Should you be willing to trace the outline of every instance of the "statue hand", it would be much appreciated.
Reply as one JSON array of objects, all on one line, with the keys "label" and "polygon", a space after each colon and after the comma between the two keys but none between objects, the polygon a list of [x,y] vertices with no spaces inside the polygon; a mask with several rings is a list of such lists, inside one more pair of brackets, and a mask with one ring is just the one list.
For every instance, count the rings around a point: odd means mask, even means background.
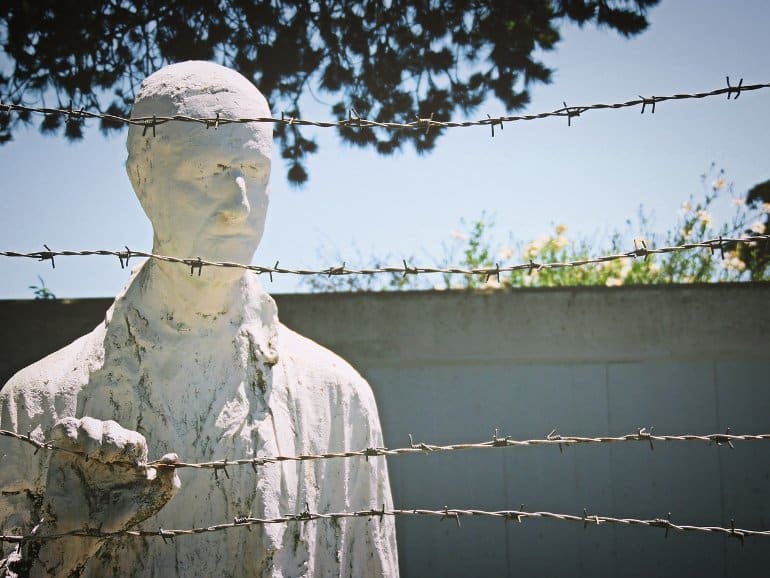
[{"label": "statue hand", "polygon": [[50,576],[79,576],[91,556],[97,552],[106,539],[96,536],[61,536],[47,541],[45,537],[83,530],[111,533],[127,529],[158,512],[173,496],[180,485],[175,469],[161,466],[178,462],[177,454],[167,454],[153,467],[147,467],[147,446],[145,438],[137,432],[125,429],[115,422],[85,417],[62,419],[52,428],[51,435],[53,445],[66,451],[56,451],[50,457],[42,520],[32,533],[42,539],[23,542],[8,559],[7,569],[10,576],[36,578]]},{"label": "statue hand", "polygon": [[[62,533],[85,528],[107,532],[124,530],[157,513],[173,496],[180,485],[175,468],[147,467],[147,446],[145,438],[137,432],[123,428],[114,421],[101,421],[86,416],[80,419],[67,418],[58,422],[50,432],[54,445],[70,452],[54,452],[49,463],[44,526],[48,526],[47,530]],[[175,463],[178,459],[177,454],[166,454],[159,463]]]}]

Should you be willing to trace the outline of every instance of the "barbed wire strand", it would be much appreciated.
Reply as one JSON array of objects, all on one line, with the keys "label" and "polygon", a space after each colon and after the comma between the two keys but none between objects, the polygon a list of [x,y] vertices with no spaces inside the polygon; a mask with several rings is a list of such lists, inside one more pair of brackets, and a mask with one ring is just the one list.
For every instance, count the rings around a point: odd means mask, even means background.
[{"label": "barbed wire strand", "polygon": [[[159,461],[148,462],[147,467],[210,469],[215,471],[224,470],[229,467],[250,466],[255,469],[259,466],[287,461],[304,461],[361,457],[368,459],[372,457],[423,454],[479,449],[514,447],[557,446],[562,452],[564,446],[632,442],[647,442],[652,450],[655,442],[697,442],[720,445],[726,444],[733,448],[733,442],[748,441],[770,441],[770,434],[731,434],[729,427],[725,434],[691,434],[671,435],[653,434],[654,427],[637,429],[637,432],[616,436],[587,437],[583,436],[563,436],[552,430],[545,438],[517,440],[510,437],[499,437],[496,430],[491,440],[477,443],[461,443],[446,445],[439,445],[420,442],[415,444],[410,433],[410,446],[399,448],[373,447],[351,451],[310,454],[267,456],[190,463],[186,462],[167,463]],[[65,452],[78,455],[79,452],[58,447],[53,442],[36,440],[29,434],[25,435],[6,430],[0,430],[0,436],[9,437],[36,447],[35,454],[41,449]]]},{"label": "barbed wire strand", "polygon": [[291,126],[312,126],[322,128],[376,128],[392,130],[420,130],[490,126],[494,137],[494,127],[514,122],[536,120],[551,117],[567,117],[569,127],[573,118],[592,110],[620,109],[641,106],[641,113],[644,113],[648,104],[653,115],[657,103],[675,100],[701,99],[726,94],[728,99],[737,100],[741,93],[770,88],[770,83],[743,85],[743,79],[736,85],[731,85],[729,75],[726,79],[727,86],[707,92],[672,94],[674,95],[645,97],[616,103],[567,106],[548,112],[520,115],[508,115],[484,118],[471,121],[448,121],[434,120],[433,114],[426,118],[417,117],[413,122],[385,122],[361,118],[351,112],[348,118],[334,121],[311,121],[284,115],[280,118],[268,117],[242,118],[223,118],[218,115],[213,118],[198,118],[181,115],[167,116],[151,116],[128,118],[116,115],[79,110],[43,107],[34,107],[11,103],[0,102],[0,110],[9,113],[16,111],[39,114],[66,116],[69,121],[83,119],[103,119],[115,124],[142,126],[145,133],[151,128],[154,137],[157,126],[170,122],[181,122],[196,123],[215,128],[229,124],[241,124],[254,122],[280,124]]},{"label": "barbed wire strand", "polygon": [[134,257],[155,259],[160,261],[183,264],[189,267],[191,276],[197,269],[197,275],[201,275],[203,267],[237,268],[251,271],[260,275],[267,274],[272,279],[273,274],[308,276],[324,275],[329,276],[356,275],[397,274],[404,276],[426,274],[456,274],[472,276],[484,276],[488,279],[503,273],[524,270],[528,271],[577,267],[625,259],[647,258],[651,255],[663,254],[700,249],[709,249],[713,255],[717,249],[723,259],[726,249],[739,245],[749,245],[759,243],[770,244],[770,235],[764,234],[738,238],[720,237],[698,242],[649,249],[643,240],[639,245],[635,240],[634,249],[626,252],[564,262],[536,262],[532,260],[528,262],[505,266],[466,268],[457,266],[435,267],[411,266],[403,259],[403,266],[392,266],[354,269],[346,267],[345,261],[341,266],[332,266],[322,269],[299,269],[279,267],[280,260],[273,266],[251,265],[233,262],[204,260],[199,257],[187,258],[155,254],[142,251],[132,250],[126,247],[124,251],[104,250],[67,250],[55,251],[44,245],[45,251],[28,252],[0,251],[0,256],[15,258],[27,258],[50,262],[55,269],[55,257],[86,256],[110,256],[119,258],[121,268],[126,267],[130,258]]},{"label": "barbed wire strand", "polygon": [[745,537],[770,537],[770,530],[755,530],[736,528],[732,519],[731,527],[703,526],[676,523],[671,520],[670,514],[665,518],[640,519],[589,514],[585,508],[582,515],[539,511],[525,511],[522,504],[519,509],[490,511],[474,509],[445,508],[441,510],[419,509],[375,509],[346,512],[324,513],[312,513],[307,509],[299,514],[279,516],[273,518],[237,517],[230,522],[186,529],[128,530],[113,532],[102,532],[96,529],[85,529],[51,535],[0,535],[0,541],[19,543],[27,541],[48,541],[70,536],[97,538],[113,538],[117,536],[150,537],[160,537],[165,542],[178,536],[191,535],[230,530],[234,528],[298,522],[304,523],[316,520],[337,520],[345,518],[362,518],[382,520],[385,516],[400,517],[424,516],[455,520],[459,526],[462,517],[488,517],[511,521],[521,522],[531,519],[545,519],[583,524],[584,528],[590,525],[598,526],[604,524],[628,526],[638,526],[664,529],[666,538],[670,531],[711,534],[718,534],[739,539],[743,543]]}]

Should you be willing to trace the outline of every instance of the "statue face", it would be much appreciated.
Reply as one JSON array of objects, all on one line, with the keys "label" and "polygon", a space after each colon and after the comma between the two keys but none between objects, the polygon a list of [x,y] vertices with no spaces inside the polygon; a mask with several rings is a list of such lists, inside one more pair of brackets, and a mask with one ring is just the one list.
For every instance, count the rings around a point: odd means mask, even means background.
[{"label": "statue face", "polygon": [[[249,262],[262,236],[268,203],[268,187],[272,141],[272,125],[260,123],[242,124],[224,124],[215,129],[199,124],[173,121],[157,126],[154,136],[136,125],[129,128],[127,172],[139,199],[154,228],[154,252],[183,258],[198,257],[207,260]],[[270,117],[270,111],[264,98],[250,82],[236,72],[212,63],[192,61],[168,66],[148,77],[142,84],[132,111],[134,117],[183,115],[211,119],[220,113],[223,118]]]},{"label": "statue face", "polygon": [[152,158],[145,158],[145,167],[134,167],[140,173],[147,172],[142,184],[143,205],[154,226],[156,246],[166,253],[182,257],[200,257],[204,259],[249,262],[263,234],[269,195],[270,160],[254,137],[259,129],[246,125],[226,125],[215,131],[179,123],[169,137],[176,140],[173,147],[161,147],[155,150]]}]

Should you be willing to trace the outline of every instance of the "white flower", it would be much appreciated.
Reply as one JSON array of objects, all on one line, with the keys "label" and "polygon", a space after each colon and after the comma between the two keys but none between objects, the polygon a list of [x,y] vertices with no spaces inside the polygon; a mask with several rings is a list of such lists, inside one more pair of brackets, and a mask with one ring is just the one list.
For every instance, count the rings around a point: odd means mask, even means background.
[{"label": "white flower", "polygon": [[650,273],[654,274],[658,274],[661,270],[660,265],[654,262],[652,262],[648,265],[648,269]]},{"label": "white flower", "polygon": [[482,289],[489,289],[491,290],[500,289],[501,285],[498,280],[496,275],[491,275],[486,280],[482,286]]},{"label": "white flower", "polygon": [[524,275],[523,280],[523,285],[527,287],[533,285],[537,281],[538,277],[538,270],[530,270],[528,273]]},{"label": "white flower", "polygon": [[700,220],[705,226],[709,226],[710,225],[712,221],[712,217],[710,213],[709,212],[704,210],[699,210],[697,216],[698,220]]},{"label": "white flower", "polygon": [[686,202],[681,205],[680,210],[680,214],[684,215],[685,214],[686,214],[692,210],[692,205],[690,202]]},{"label": "white flower", "polygon": [[763,203],[760,209],[762,213],[770,214],[770,202],[767,202]]},{"label": "white flower", "polygon": [[558,235],[562,235],[566,232],[567,228],[567,226],[563,224],[558,224],[555,229],[555,231]]},{"label": "white flower", "polygon": [[619,278],[615,277],[609,277],[606,281],[605,285],[609,287],[620,286],[624,285],[623,284],[623,280]]},{"label": "white flower", "polygon": [[620,268],[617,274],[620,280],[625,279],[630,272],[633,264],[629,258],[622,260]]},{"label": "white flower", "polygon": [[526,259],[531,259],[535,257],[540,251],[548,240],[547,236],[541,236],[536,239],[525,246],[524,255]]},{"label": "white flower", "polygon": [[741,198],[737,197],[731,200],[731,204],[736,207],[745,206],[745,200]]},{"label": "white flower", "polygon": [[455,229],[451,231],[450,232],[450,236],[455,239],[460,241],[464,241],[468,239],[468,235],[463,232],[459,230]]},{"label": "white flower", "polygon": [[727,253],[728,258],[724,259],[721,263],[721,267],[728,270],[739,271],[744,271],[747,265],[733,252]]},{"label": "white flower", "polygon": [[749,228],[751,231],[759,235],[765,234],[764,233],[766,228],[764,223],[758,221],[750,225]]},{"label": "white flower", "polygon": [[511,259],[514,253],[514,252],[513,248],[509,247],[504,247],[499,250],[498,255],[499,258],[504,261]]},{"label": "white flower", "polygon": [[554,240],[554,244],[556,248],[557,249],[561,249],[565,247],[569,244],[567,237],[563,235],[558,235]]},{"label": "white flower", "polygon": [[725,179],[720,177],[720,178],[716,179],[712,184],[712,188],[715,190],[720,190],[725,187],[727,183]]}]

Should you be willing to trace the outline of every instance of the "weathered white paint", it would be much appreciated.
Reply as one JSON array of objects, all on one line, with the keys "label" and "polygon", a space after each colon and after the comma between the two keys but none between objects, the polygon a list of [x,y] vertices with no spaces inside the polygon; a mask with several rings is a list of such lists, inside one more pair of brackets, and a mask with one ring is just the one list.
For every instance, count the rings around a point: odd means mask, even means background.
[{"label": "weathered white paint", "polygon": [[[97,430],[111,419],[130,431],[124,437],[143,435],[152,457],[174,452],[187,461],[358,449],[383,444],[375,400],[367,382],[339,357],[279,324],[275,305],[253,276],[234,269],[206,269],[199,277],[180,265],[151,261],[138,268],[99,328],[18,374],[0,391],[0,426],[41,437],[63,418],[89,416],[88,427]],[[184,123],[168,123],[144,134],[141,126],[129,129],[127,172],[154,229],[154,252],[218,260],[249,261],[261,238],[267,208],[272,126],[265,124],[224,125],[215,130]],[[102,546],[84,568],[87,575],[313,576],[398,575],[393,519],[357,520],[268,526],[176,538],[171,545],[157,539],[118,538]],[[208,525],[246,515],[269,517],[305,511],[342,511],[393,506],[385,459],[288,463],[229,470],[230,478],[192,470],[180,471],[181,491],[146,524],[152,528],[182,528]],[[166,67],[145,80],[137,97],[132,116],[181,114],[202,117],[265,117],[271,115],[263,97],[246,79],[232,71],[210,63],[188,62]],[[5,455],[0,472],[0,524],[4,529],[28,532],[40,519],[40,497],[51,490],[43,451],[36,457],[22,444],[0,440],[0,455]],[[97,470],[81,492],[86,494],[104,483]],[[92,442],[71,436],[73,445],[90,452]],[[69,524],[62,509],[57,524]],[[105,513],[91,515],[96,527]],[[71,562],[59,560],[58,572]],[[69,484],[63,473],[57,483]]]}]

